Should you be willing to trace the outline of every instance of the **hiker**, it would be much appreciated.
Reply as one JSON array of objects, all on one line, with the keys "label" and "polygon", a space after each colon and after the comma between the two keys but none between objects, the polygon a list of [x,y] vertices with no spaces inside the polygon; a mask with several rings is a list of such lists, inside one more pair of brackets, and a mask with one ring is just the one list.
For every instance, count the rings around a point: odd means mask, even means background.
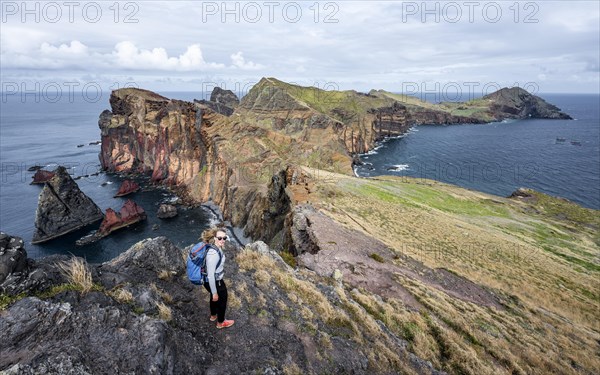
[{"label": "hiker", "polygon": [[213,245],[206,254],[206,268],[208,281],[203,285],[210,294],[210,313],[211,311],[210,321],[217,321],[216,326],[218,329],[230,327],[234,324],[234,320],[225,320],[225,314],[227,306],[228,292],[224,280],[224,270],[225,256],[223,252],[223,248],[227,239],[227,235],[224,230],[215,228],[210,228],[202,232],[201,238],[204,242]]}]

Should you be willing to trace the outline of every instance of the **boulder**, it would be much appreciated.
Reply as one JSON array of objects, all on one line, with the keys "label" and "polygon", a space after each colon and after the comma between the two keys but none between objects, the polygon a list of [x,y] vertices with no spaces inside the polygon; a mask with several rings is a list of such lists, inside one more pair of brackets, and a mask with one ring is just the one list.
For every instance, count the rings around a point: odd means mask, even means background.
[{"label": "boulder", "polygon": [[223,104],[229,107],[234,108],[239,104],[239,100],[237,96],[230,90],[226,90],[219,87],[215,87],[211,94],[210,101],[216,103]]},{"label": "boulder", "polygon": [[130,180],[125,180],[121,185],[117,193],[114,197],[120,197],[128,195],[137,191],[140,189],[140,185],[134,181]]},{"label": "boulder", "polygon": [[27,253],[23,246],[24,245],[23,240],[19,237],[14,237],[0,231],[0,283],[2,283],[10,274],[24,271],[27,264]]},{"label": "boulder", "polygon": [[54,171],[55,175],[45,185],[40,194],[36,213],[35,224],[35,229],[32,241],[33,244],[44,242],[76,230],[103,219],[103,214],[100,208],[87,196],[80,190],[77,184],[67,172],[65,168],[61,166]]},{"label": "boulder", "polygon": [[168,204],[161,204],[159,207],[157,214],[157,217],[161,219],[166,219],[175,217],[178,213],[177,209],[175,206]]}]

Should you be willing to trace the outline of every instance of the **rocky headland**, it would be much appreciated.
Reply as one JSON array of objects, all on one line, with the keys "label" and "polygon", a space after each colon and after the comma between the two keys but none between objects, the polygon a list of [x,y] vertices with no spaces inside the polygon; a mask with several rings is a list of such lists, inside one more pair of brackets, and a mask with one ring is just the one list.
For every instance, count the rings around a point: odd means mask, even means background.
[{"label": "rocky headland", "polygon": [[[110,99],[112,110],[103,112],[99,121],[102,137],[101,164],[106,171],[151,174],[153,181],[172,187],[191,202],[199,203],[212,200],[233,225],[244,228],[247,235],[296,254],[289,230],[294,205],[304,200],[308,185],[297,166],[307,166],[332,172],[350,174],[357,155],[373,148],[376,142],[386,137],[402,135],[413,126],[425,123],[433,124],[481,123],[511,118],[546,117],[551,118],[569,118],[555,107],[521,89],[503,89],[478,100],[465,103],[431,104],[409,97],[378,91],[363,94],[355,91],[329,91],[293,85],[271,78],[262,78],[238,104],[232,92],[216,88],[210,102],[231,106],[234,112],[224,115],[197,101],[193,103],[169,99],[148,91],[136,89],[114,90]],[[469,107],[468,111],[458,108]]]},{"label": "rocky headland", "polygon": [[18,374],[45,373],[338,373],[592,374],[599,365],[600,331],[597,326],[600,226],[599,212],[526,189],[508,199],[423,179],[385,177],[362,179],[351,176],[354,156],[371,148],[382,138],[402,134],[417,124],[481,123],[509,118],[567,118],[558,110],[530,94],[507,88],[473,102],[430,104],[384,92],[326,91],[292,85],[265,77],[229,113],[223,114],[204,103],[172,100],[145,90],[121,89],[111,94],[111,111],[102,112],[99,122],[102,136],[101,163],[106,171],[150,174],[154,181],[174,188],[187,202],[213,202],[227,219],[257,241],[245,249],[227,246],[226,278],[230,292],[230,315],[237,325],[220,332],[208,321],[208,295],[185,280],[182,251],[164,238],[143,240],[117,258],[101,265],[86,265],[89,275],[85,287],[65,274],[79,261],[48,257],[38,262],[30,260],[2,283],[2,359],[0,369]]},{"label": "rocky headland", "polygon": [[40,194],[35,220],[35,231],[33,236],[32,243],[39,243],[44,242],[102,220],[104,216],[100,208],[87,196],[80,190],[76,183],[67,172],[65,168],[61,166],[54,171],[52,178],[46,181],[43,189]]}]

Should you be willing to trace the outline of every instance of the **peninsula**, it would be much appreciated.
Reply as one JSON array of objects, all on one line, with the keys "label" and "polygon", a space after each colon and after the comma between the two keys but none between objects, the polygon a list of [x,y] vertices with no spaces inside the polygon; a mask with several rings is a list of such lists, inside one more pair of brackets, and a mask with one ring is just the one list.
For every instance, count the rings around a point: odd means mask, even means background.
[{"label": "peninsula", "polygon": [[101,265],[87,265],[81,258],[51,257],[36,261],[26,258],[22,240],[1,233],[2,251],[10,254],[0,272],[0,352],[0,369],[15,373],[253,373],[276,374],[322,373],[497,374],[592,374],[600,365],[597,352],[600,335],[597,324],[600,234],[600,214],[567,201],[523,188],[507,199],[430,180],[392,177],[355,178],[351,170],[357,154],[369,150],[384,137],[400,135],[417,124],[483,123],[511,118],[570,118],[557,108],[520,89],[504,89],[472,102],[431,104],[385,92],[326,91],[292,85],[265,77],[239,102],[228,92],[218,91],[209,101],[181,102],[141,89],[120,89],[111,93],[111,110],[102,112],[99,122],[102,139],[100,160],[105,171],[151,175],[154,182],[169,186],[190,203],[213,201],[226,219],[256,241],[241,250],[229,242],[225,272],[230,283],[230,314],[237,324],[225,333],[216,331],[210,323],[205,291],[193,287],[185,278],[183,250],[163,237],[143,240],[118,257]]}]

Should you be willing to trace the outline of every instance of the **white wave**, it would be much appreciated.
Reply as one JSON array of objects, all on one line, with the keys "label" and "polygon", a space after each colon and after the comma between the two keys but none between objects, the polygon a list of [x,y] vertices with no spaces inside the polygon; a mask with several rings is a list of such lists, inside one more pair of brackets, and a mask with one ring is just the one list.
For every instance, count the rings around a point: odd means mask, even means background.
[{"label": "white wave", "polygon": [[393,165],[387,168],[388,171],[401,171],[408,170],[410,166],[407,164],[400,164],[396,165]]}]

